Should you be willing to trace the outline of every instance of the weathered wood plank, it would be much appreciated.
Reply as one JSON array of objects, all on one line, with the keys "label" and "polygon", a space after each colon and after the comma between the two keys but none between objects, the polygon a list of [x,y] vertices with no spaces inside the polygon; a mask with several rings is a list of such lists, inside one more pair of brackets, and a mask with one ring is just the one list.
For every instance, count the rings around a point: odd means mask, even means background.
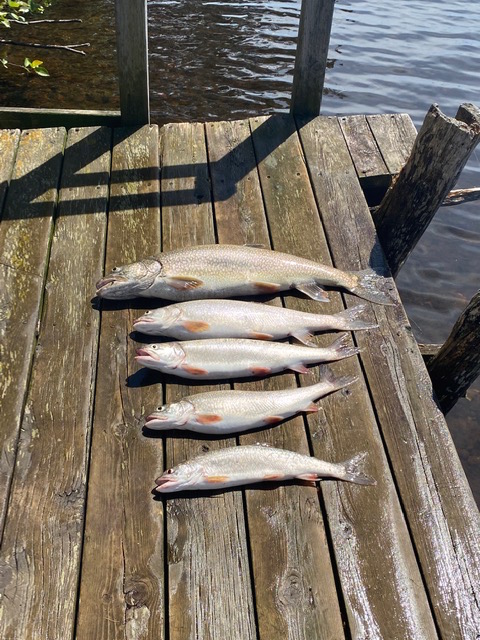
[{"label": "weathered wood plank", "polygon": [[76,127],[99,126],[119,126],[121,121],[120,115],[120,111],[110,110],[82,110],[60,109],[40,109],[13,107],[0,107],[0,128],[9,129],[16,128],[23,129],[56,127],[61,126],[67,128]]},{"label": "weathered wood plank", "polygon": [[[256,636],[242,496],[241,490],[208,497],[168,498],[166,509],[167,516],[169,591],[169,636],[170,640],[241,638],[247,640]],[[204,128],[203,124],[180,124],[163,126],[162,183],[162,210],[163,250],[167,251],[178,247],[215,242]],[[192,439],[172,438],[166,442],[166,463],[169,467],[205,451],[231,444],[231,440],[211,441]],[[166,389],[166,402],[173,402],[182,396],[211,389],[211,385],[191,386],[169,383]]]},{"label": "weathered wood plank", "polygon": [[2,216],[2,211],[5,197],[8,186],[12,174],[15,157],[20,136],[20,130],[0,130],[0,157],[2,160],[0,164],[0,221]]},{"label": "weathered wood plank", "polygon": [[[435,638],[436,634],[427,599],[385,453],[359,363],[357,358],[351,358],[331,365],[337,375],[357,375],[359,380],[351,390],[331,395],[322,401],[323,411],[309,419],[312,446],[316,456],[330,461],[341,461],[363,451],[369,452],[365,470],[379,482],[376,487],[363,487],[340,482],[324,481],[321,485],[351,635],[356,638]],[[271,118],[253,118],[251,122],[256,155],[264,158],[263,148],[269,146],[276,149],[259,164],[259,172],[273,247],[278,250],[305,256],[330,265],[330,257],[295,126],[291,118],[276,116]],[[286,306],[309,311],[319,311],[319,303],[289,296]],[[343,309],[339,292],[330,292],[330,304],[321,306],[322,312],[337,312]],[[336,212],[333,202],[339,195],[329,192],[330,202],[319,198],[321,213],[327,207]],[[301,384],[310,384],[318,379],[316,373],[300,377]],[[332,343],[332,335],[319,337],[319,344],[326,345]],[[309,166],[316,174],[325,172],[326,168],[319,164]],[[350,158],[349,166],[360,189]],[[324,139],[330,145],[330,139],[327,135]],[[341,133],[335,118],[336,129]]]},{"label": "weathered wood plank", "polygon": [[319,115],[321,103],[326,69],[330,35],[334,9],[334,0],[302,0],[294,73],[291,104],[291,113],[314,116]]},{"label": "weathered wood plank", "polygon": [[405,114],[384,114],[380,115],[372,115],[366,117],[367,121],[390,174],[394,175],[398,174],[405,164],[409,157],[415,141],[417,133],[416,129],[409,115]]},{"label": "weathered wood plank", "polygon": [[[159,392],[151,375],[139,376],[134,362],[135,342],[129,338],[133,320],[138,314],[130,302],[107,302],[102,303],[102,315],[86,521],[77,628],[77,639],[162,639],[164,635],[163,505],[153,499],[149,490],[163,462],[162,443],[144,437],[141,430],[142,416],[158,400]],[[116,129],[114,136],[109,217],[105,269],[108,273],[115,264],[123,264],[158,252],[160,247],[159,169],[158,164],[158,130],[156,126],[146,126],[140,129]],[[94,292],[94,282],[90,281],[90,291]]]},{"label": "weathered wood plank", "polygon": [[150,122],[149,90],[148,53],[148,39],[147,0],[116,0],[115,4],[117,56],[122,124],[126,126],[146,124]]},{"label": "weathered wood plank", "polygon": [[[246,490],[246,499],[250,546],[252,553],[252,570],[255,588],[259,635],[262,640],[278,638],[303,640],[307,638],[340,638],[344,636],[329,551],[326,539],[322,515],[315,488],[294,485],[280,487],[270,491]],[[270,247],[270,242],[248,121],[210,123],[206,125],[208,152],[214,197],[216,225],[219,242],[226,244],[259,243]],[[298,417],[272,429],[240,436],[240,444],[253,444],[260,442],[308,454],[308,446],[303,419]],[[252,382],[236,384],[234,388],[270,391],[296,386],[294,374],[289,374]],[[282,305],[277,298],[272,304]]]},{"label": "weathered wood plank", "polygon": [[35,341],[52,227],[52,219],[57,197],[57,189],[60,173],[65,134],[63,129],[24,131],[21,136],[10,186],[5,204],[0,230],[0,331],[0,421],[0,535],[3,529],[7,498],[14,466],[17,444]]},{"label": "weathered wood plank", "polygon": [[[362,349],[361,357],[396,481],[422,570],[441,638],[472,638],[480,625],[479,595],[480,575],[480,517],[443,417],[433,402],[430,381],[402,306],[399,302],[394,308],[371,304],[371,310],[379,324],[379,330],[356,333],[356,341]],[[357,270],[375,264],[380,271],[387,269],[366,204],[362,198],[362,194],[337,122],[330,118],[319,118],[301,127],[300,134],[335,265],[340,268]],[[349,306],[358,302],[354,297],[346,296]],[[398,301],[398,294],[393,286],[392,292]],[[385,525],[384,534],[391,530]]]},{"label": "weathered wood plank", "polygon": [[[105,129],[71,130],[67,140],[57,216],[48,271],[41,326],[22,426],[0,558],[2,581],[2,615],[0,619],[0,638],[70,638],[73,630],[82,537],[87,465],[96,363],[99,318],[89,303],[92,284],[102,273],[110,159],[110,131]],[[97,213],[99,197],[103,203],[103,211]],[[90,198],[95,200],[95,210],[90,209]]]}]

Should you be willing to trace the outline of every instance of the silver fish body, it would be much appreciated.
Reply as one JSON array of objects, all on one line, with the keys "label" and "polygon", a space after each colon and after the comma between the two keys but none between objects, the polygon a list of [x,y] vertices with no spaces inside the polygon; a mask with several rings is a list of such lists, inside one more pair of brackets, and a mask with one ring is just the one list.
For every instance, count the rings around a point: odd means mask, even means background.
[{"label": "silver fish body", "polygon": [[253,445],[228,448],[213,451],[180,464],[164,472],[156,481],[156,491],[163,493],[184,490],[211,490],[266,481],[282,481],[292,479],[315,481],[323,477],[329,477],[365,485],[377,484],[374,480],[358,469],[365,455],[360,454],[345,462],[336,464],[327,462],[291,451],[260,445]]},{"label": "silver fish body", "polygon": [[181,301],[210,298],[223,298],[264,294],[274,294],[291,289],[296,289],[319,301],[327,301],[328,297],[322,289],[321,285],[340,287],[373,302],[392,304],[392,299],[377,288],[383,279],[370,270],[365,272],[346,272],[296,256],[266,249],[234,245],[200,245],[162,253],[157,257],[148,258],[138,262],[114,268],[111,273],[97,283],[97,296],[107,298],[156,297],[176,301]]},{"label": "silver fish body", "polygon": [[356,318],[366,309],[364,304],[333,315],[307,313],[259,303],[234,300],[207,299],[180,303],[149,311],[134,322],[133,329],[149,335],[160,335],[182,340],[221,338],[245,338],[267,340],[277,340],[291,336],[306,344],[316,346],[311,337],[314,332],[333,330],[353,330],[370,329],[378,326],[373,323],[362,322]]},{"label": "silver fish body", "polygon": [[176,342],[146,345],[137,350],[136,360],[144,366],[182,377],[194,379],[217,379],[267,375],[288,369],[301,373],[307,373],[306,365],[337,360],[357,354],[359,349],[350,345],[348,334],[342,334],[329,348],[315,348],[299,345],[243,339],[219,339]]},{"label": "silver fish body", "polygon": [[213,391],[184,397],[180,401],[159,407],[145,420],[145,425],[151,429],[178,429],[210,434],[222,435],[274,425],[300,412],[315,412],[319,410],[314,400],[354,383],[357,377],[344,377],[336,378],[326,367],[322,367],[321,375],[322,379],[319,383],[306,387],[272,391],[259,391],[233,390]]}]

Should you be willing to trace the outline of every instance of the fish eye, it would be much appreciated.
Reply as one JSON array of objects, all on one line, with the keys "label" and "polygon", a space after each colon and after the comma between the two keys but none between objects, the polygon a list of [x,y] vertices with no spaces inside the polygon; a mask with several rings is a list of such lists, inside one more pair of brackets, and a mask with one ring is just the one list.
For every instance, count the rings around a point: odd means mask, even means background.
[{"label": "fish eye", "polygon": [[120,270],[119,269],[117,266],[115,266],[112,268],[112,272],[116,272]]},{"label": "fish eye", "polygon": [[157,345],[156,344],[152,344],[154,345],[151,345],[151,348],[155,350],[157,349]]},{"label": "fish eye", "polygon": [[165,411],[166,409],[166,405],[162,405],[162,406],[157,407],[157,411]]},{"label": "fish eye", "polygon": [[169,469],[165,472],[168,474],[169,474],[173,473],[173,469]]},{"label": "fish eye", "polygon": [[149,311],[148,309],[146,312],[145,310],[145,315],[147,315],[151,313],[150,309]]}]

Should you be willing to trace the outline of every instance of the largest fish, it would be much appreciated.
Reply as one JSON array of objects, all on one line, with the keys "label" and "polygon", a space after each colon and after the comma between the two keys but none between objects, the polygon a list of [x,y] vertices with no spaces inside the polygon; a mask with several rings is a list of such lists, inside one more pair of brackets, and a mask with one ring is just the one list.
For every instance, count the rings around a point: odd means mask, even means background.
[{"label": "largest fish", "polygon": [[176,301],[182,301],[206,298],[223,298],[261,294],[269,294],[295,289],[318,301],[328,301],[328,297],[320,286],[340,287],[368,301],[384,304],[393,304],[392,299],[378,288],[383,278],[370,270],[357,272],[346,272],[299,257],[275,251],[242,245],[201,245],[162,253],[157,257],[152,257],[120,267],[114,267],[106,277],[97,282],[97,295],[104,298],[119,299],[138,297],[156,297]]}]

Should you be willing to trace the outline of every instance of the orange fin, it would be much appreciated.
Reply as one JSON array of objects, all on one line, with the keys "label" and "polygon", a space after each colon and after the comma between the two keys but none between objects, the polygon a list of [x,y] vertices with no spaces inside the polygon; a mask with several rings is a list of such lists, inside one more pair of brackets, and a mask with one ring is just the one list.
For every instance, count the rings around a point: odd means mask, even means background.
[{"label": "orange fin", "polygon": [[214,484],[215,483],[222,483],[226,482],[230,479],[229,476],[203,476],[206,481],[206,482]]},{"label": "orange fin", "polygon": [[260,340],[272,340],[274,335],[270,334],[252,331],[251,334],[250,334],[252,338]]},{"label": "orange fin", "polygon": [[208,323],[200,321],[186,321],[182,323],[184,328],[191,332],[203,332],[209,329],[211,327]]},{"label": "orange fin", "polygon": [[268,293],[274,293],[280,290],[281,290],[281,285],[275,283],[263,282],[254,282],[255,287],[261,291],[261,292]]},{"label": "orange fin", "polygon": [[176,289],[183,290],[196,289],[204,283],[202,281],[193,277],[185,276],[171,276],[167,278],[167,283],[171,286]]},{"label": "orange fin", "polygon": [[180,367],[184,370],[193,375],[202,375],[209,374],[207,370],[196,367],[191,366],[187,364],[184,364]]},{"label": "orange fin", "polygon": [[264,419],[264,421],[265,423],[270,424],[275,424],[283,420],[283,417],[281,416],[269,416]]},{"label": "orange fin", "polygon": [[300,363],[301,364],[292,365],[288,367],[291,370],[300,373],[304,374],[309,372],[309,369],[302,364]]},{"label": "orange fin", "polygon": [[267,367],[252,367],[251,370],[252,374],[255,375],[261,376],[262,375],[267,375],[271,373],[271,369]]},{"label": "orange fin", "polygon": [[317,474],[313,473],[307,473],[296,476],[296,478],[308,481],[314,482],[319,479],[319,476]]},{"label": "orange fin", "polygon": [[305,412],[317,412],[319,411],[319,407],[316,403],[312,402],[302,410]]},{"label": "orange fin", "polygon": [[212,424],[218,422],[222,420],[222,418],[220,415],[212,414],[201,414],[197,416],[196,417],[196,421],[201,424]]},{"label": "orange fin", "polygon": [[263,477],[263,480],[267,481],[271,481],[280,480],[284,478],[284,475],[280,474],[268,474]]}]

